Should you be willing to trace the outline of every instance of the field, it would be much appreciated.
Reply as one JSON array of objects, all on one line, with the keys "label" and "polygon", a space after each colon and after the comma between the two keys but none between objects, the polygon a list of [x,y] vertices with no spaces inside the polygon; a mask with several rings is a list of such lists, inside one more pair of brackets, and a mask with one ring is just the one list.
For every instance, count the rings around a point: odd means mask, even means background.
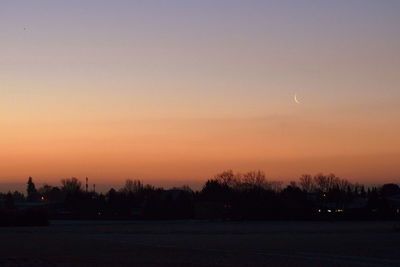
[{"label": "field", "polygon": [[0,266],[206,266],[400,266],[400,232],[393,230],[394,222],[215,222],[185,221],[151,222],[147,221],[131,222],[53,221],[49,227],[34,227],[0,228]]}]

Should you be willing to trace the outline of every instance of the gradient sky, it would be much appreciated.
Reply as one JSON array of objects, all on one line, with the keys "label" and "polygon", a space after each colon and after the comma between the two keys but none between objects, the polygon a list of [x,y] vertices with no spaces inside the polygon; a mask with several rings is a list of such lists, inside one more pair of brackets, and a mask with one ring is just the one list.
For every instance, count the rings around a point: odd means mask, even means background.
[{"label": "gradient sky", "polygon": [[[61,178],[74,176],[105,184],[120,184],[127,178],[138,178],[150,183],[193,183],[203,181],[219,171],[232,168],[237,171],[261,169],[272,179],[287,181],[295,179],[304,173],[331,172],[353,181],[372,183],[400,182],[400,2],[392,0],[370,1],[281,1],[207,1],[110,1],[58,0],[17,1],[0,2],[0,183],[23,182],[31,175],[39,183],[58,183]],[[294,93],[299,97],[300,105],[293,102]]]}]

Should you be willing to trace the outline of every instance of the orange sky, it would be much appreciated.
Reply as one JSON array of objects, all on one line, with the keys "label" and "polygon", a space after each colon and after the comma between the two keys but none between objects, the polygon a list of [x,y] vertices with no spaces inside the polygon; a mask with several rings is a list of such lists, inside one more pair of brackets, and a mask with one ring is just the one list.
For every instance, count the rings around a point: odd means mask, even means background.
[{"label": "orange sky", "polygon": [[[392,1],[316,2],[265,1],[246,3],[235,1],[184,3],[178,1],[136,4],[123,1],[100,1],[94,6],[76,1],[55,5],[51,1],[35,4],[28,1],[24,3],[6,3],[0,17],[0,149],[0,183],[23,182],[31,175],[39,183],[58,183],[61,178],[75,176],[82,179],[88,175],[93,182],[112,185],[121,184],[126,178],[138,178],[150,183],[196,184],[225,169],[243,171],[263,169],[271,179],[289,181],[304,173],[331,172],[349,180],[369,183],[400,182],[400,74],[399,4]],[[293,102],[296,93],[301,104]]]}]

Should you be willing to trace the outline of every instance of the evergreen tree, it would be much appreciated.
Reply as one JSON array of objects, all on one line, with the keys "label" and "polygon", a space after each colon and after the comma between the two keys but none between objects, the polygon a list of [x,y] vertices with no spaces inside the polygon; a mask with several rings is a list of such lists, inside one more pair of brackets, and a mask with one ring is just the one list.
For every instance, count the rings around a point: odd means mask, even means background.
[{"label": "evergreen tree", "polygon": [[30,201],[36,201],[38,198],[38,193],[36,189],[35,185],[32,180],[32,177],[29,177],[27,184],[27,200]]}]

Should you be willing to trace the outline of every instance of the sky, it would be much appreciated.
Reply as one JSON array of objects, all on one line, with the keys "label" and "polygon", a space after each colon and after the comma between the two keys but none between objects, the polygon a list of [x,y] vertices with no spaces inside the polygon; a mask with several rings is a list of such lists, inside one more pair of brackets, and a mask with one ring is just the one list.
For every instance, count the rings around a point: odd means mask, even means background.
[{"label": "sky", "polygon": [[[263,170],[269,179],[285,181],[295,180],[303,173],[333,173],[350,181],[368,183],[400,182],[400,2],[392,0],[284,1],[240,1],[232,0],[208,1],[144,1],[58,0],[16,1],[5,0],[0,2],[0,184],[26,183],[27,176],[33,176],[35,182],[57,184],[63,178],[75,176],[83,180],[87,176],[95,183],[106,185],[121,185],[125,179],[139,179],[156,185],[183,184],[195,185],[226,169],[238,171]],[[296,94],[299,103],[293,101]]]}]

